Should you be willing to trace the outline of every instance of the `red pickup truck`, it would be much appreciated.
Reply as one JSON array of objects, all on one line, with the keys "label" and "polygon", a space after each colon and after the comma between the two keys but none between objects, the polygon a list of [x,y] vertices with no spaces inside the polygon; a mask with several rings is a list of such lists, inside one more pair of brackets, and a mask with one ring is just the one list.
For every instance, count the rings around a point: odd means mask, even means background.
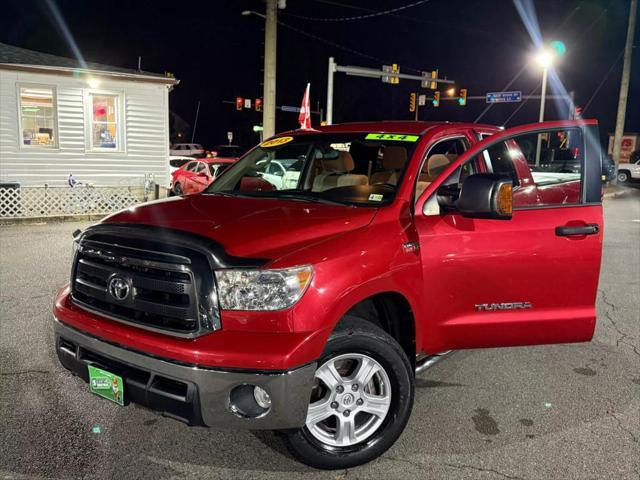
[{"label": "red pickup truck", "polygon": [[[405,428],[414,400],[414,375],[444,352],[459,349],[590,341],[596,323],[595,303],[602,247],[601,162],[597,122],[587,120],[541,123],[504,130],[489,125],[411,122],[354,123],[280,134],[260,144],[231,166],[204,193],[141,205],[113,215],[75,236],[71,283],[60,291],[53,307],[57,355],[63,365],[89,383],[90,391],[123,405],[135,402],[192,425],[278,430],[294,456],[309,465],[327,469],[351,467],[374,459],[391,446]],[[273,161],[295,168],[294,182],[267,185],[263,164]],[[568,171],[546,168],[548,158],[561,148],[572,161]]]}]

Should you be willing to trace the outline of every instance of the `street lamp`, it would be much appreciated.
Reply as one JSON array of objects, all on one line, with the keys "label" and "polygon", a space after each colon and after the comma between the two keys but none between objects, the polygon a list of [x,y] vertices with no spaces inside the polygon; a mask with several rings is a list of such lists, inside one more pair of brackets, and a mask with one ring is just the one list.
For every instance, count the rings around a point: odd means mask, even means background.
[{"label": "street lamp", "polygon": [[[543,68],[542,80],[541,95],[539,118],[539,122],[543,122],[544,120],[545,105],[548,75],[548,70],[553,64],[556,58],[554,52],[548,49],[543,49],[538,52],[535,57],[536,63]],[[541,145],[542,136],[538,134],[535,165],[539,166],[540,161]]]}]

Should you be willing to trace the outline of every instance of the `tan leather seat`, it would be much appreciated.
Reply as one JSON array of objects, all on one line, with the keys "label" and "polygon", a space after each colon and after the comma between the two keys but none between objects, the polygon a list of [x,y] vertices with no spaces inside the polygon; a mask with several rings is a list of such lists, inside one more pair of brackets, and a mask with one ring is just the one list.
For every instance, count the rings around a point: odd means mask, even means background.
[{"label": "tan leather seat", "polygon": [[382,164],[384,171],[377,172],[371,175],[370,184],[388,184],[397,185],[401,171],[404,167],[407,159],[407,152],[405,147],[397,146],[386,146],[383,151]]},{"label": "tan leather seat", "polygon": [[315,177],[312,191],[319,192],[339,187],[346,186],[367,185],[368,180],[366,175],[349,174],[355,167],[354,161],[350,153],[345,151],[340,151],[339,156],[335,159],[329,160],[325,159],[321,160],[323,171]]},{"label": "tan leather seat", "polygon": [[420,196],[428,186],[432,182],[457,158],[457,155],[449,154],[435,154],[430,156],[424,164],[416,186],[416,199]]}]

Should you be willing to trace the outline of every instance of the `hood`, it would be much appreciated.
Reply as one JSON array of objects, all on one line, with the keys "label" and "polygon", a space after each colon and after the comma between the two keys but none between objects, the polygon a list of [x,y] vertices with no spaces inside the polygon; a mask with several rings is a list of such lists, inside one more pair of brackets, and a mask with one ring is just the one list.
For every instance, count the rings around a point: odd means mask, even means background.
[{"label": "hood", "polygon": [[313,202],[267,198],[249,198],[212,195],[194,195],[151,202],[127,209],[107,217],[102,223],[117,224],[143,224],[185,231],[213,239],[223,245],[227,253],[234,256],[275,259],[309,244],[368,225],[378,209],[371,208],[327,205]]}]

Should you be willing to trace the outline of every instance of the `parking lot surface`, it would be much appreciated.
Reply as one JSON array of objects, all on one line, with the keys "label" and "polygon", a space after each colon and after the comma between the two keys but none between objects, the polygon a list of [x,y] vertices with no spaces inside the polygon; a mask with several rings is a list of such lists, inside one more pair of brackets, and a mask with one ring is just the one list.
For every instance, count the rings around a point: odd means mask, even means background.
[{"label": "parking lot surface", "polygon": [[69,279],[71,232],[87,224],[61,223],[0,227],[0,478],[280,478],[337,479],[365,478],[500,479],[640,479],[640,190],[626,196],[606,200],[603,261],[598,296],[598,322],[594,340],[590,343],[456,352],[418,377],[413,415],[401,439],[382,458],[362,467],[331,472],[313,470],[295,462],[272,432],[222,431],[189,427],[134,406],[122,408],[89,393],[87,385],[60,366],[54,353],[51,308],[53,295]]}]

